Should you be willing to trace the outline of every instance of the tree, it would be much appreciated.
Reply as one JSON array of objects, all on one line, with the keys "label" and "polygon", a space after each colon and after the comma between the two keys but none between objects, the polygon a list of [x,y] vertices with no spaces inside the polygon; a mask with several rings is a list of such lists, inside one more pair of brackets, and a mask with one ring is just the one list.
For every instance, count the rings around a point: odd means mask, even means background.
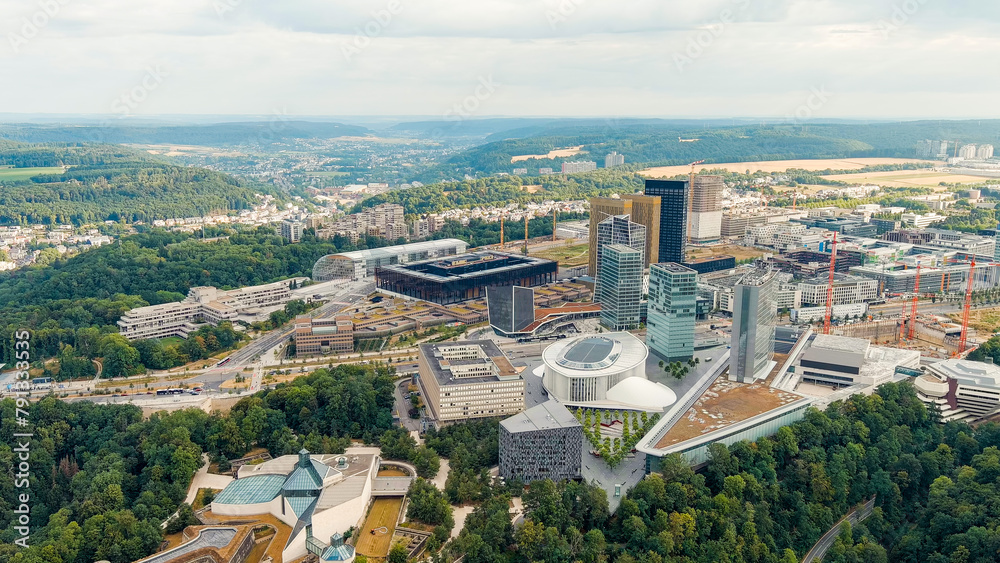
[{"label": "tree", "polygon": [[389,550],[387,561],[390,563],[406,563],[408,559],[408,551],[401,543],[397,543]]}]

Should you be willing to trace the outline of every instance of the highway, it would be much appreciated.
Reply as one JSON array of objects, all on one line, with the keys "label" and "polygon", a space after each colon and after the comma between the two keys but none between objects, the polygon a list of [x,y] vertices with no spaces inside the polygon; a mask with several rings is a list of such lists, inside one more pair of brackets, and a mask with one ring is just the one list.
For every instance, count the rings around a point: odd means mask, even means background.
[{"label": "highway", "polygon": [[851,510],[849,513],[826,532],[807,554],[803,560],[803,563],[810,563],[814,561],[821,561],[830,547],[833,545],[840,532],[840,526],[846,520],[853,526],[867,518],[872,514],[875,502],[874,497],[861,506]]}]

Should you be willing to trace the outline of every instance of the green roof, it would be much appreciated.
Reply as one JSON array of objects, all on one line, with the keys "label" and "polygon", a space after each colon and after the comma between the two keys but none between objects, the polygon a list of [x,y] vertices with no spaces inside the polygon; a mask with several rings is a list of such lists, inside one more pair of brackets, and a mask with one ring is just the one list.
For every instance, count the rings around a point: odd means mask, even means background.
[{"label": "green roof", "polygon": [[214,498],[213,502],[221,504],[256,504],[269,502],[278,496],[286,479],[285,475],[275,475],[271,474],[247,477],[233,481],[220,493]]}]

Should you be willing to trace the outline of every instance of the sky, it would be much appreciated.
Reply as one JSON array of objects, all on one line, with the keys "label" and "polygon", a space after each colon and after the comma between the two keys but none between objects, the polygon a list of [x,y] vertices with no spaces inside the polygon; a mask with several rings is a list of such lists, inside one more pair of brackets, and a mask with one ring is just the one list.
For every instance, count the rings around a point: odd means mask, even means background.
[{"label": "sky", "polygon": [[175,0],[0,0],[1,112],[16,113],[107,114],[123,118],[173,114],[324,115],[420,115],[452,120],[496,116],[790,117],[805,118],[1000,118],[997,102],[1000,2],[985,0]]}]

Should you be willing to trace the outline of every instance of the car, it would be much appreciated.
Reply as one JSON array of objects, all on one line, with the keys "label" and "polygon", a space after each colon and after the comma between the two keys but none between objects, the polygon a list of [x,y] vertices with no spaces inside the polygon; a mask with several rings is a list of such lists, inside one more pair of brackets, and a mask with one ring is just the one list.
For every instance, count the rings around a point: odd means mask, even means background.
[{"label": "car", "polygon": [[199,392],[202,392],[203,390],[203,388],[201,387],[196,387],[192,390]]},{"label": "car", "polygon": [[196,391],[193,390],[188,393],[191,395],[199,395],[201,394],[197,391]]},{"label": "car", "polygon": [[710,362],[714,359],[711,357],[707,357],[705,360],[705,362]]}]

